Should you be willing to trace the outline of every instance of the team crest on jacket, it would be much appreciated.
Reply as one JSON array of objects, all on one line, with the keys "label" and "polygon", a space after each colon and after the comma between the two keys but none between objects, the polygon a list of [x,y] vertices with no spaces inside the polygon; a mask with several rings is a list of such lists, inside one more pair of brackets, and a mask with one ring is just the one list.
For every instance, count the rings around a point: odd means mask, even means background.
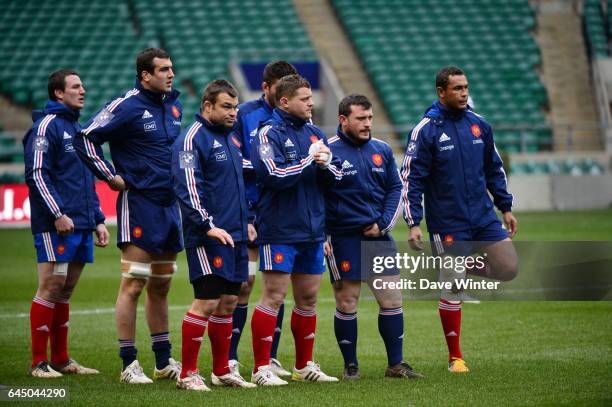
[{"label": "team crest on jacket", "polygon": [[311,143],[315,143],[320,139],[315,135],[314,134],[310,136],[310,139]]},{"label": "team crest on jacket", "polygon": [[444,244],[448,246],[452,245],[454,242],[454,237],[452,235],[448,234],[446,236],[445,234],[443,241],[444,239]]},{"label": "team crest on jacket", "polygon": [[284,257],[282,253],[276,253],[274,256],[274,262],[278,264],[282,263],[284,259]]},{"label": "team crest on jacket", "polygon": [[474,136],[478,138],[479,137],[481,136],[481,131],[480,127],[476,124],[473,124],[471,127],[471,131]]},{"label": "team crest on jacket", "polygon": [[39,136],[35,138],[33,145],[34,151],[38,151],[47,152],[49,144],[47,140],[44,136]]},{"label": "team crest on jacket", "polygon": [[190,151],[180,151],[179,154],[179,167],[182,169],[190,168],[194,168],[195,166],[195,156],[194,152]]},{"label": "team crest on jacket", "polygon": [[269,143],[266,143],[259,145],[258,150],[260,156],[262,160],[265,160],[274,158],[274,155],[272,147]]},{"label": "team crest on jacket", "polygon": [[217,256],[213,258],[213,266],[216,268],[221,268],[223,264],[223,260],[222,257],[218,256]]},{"label": "team crest on jacket", "polygon": [[63,255],[65,252],[65,246],[63,244],[59,244],[57,247],[57,251],[59,255]]},{"label": "team crest on jacket", "polygon": [[238,140],[233,134],[231,137],[232,142],[235,146],[239,148],[241,147],[241,143]]},{"label": "team crest on jacket", "polygon": [[417,147],[415,142],[412,141],[408,144],[407,149],[407,153],[409,154],[413,154],[416,150]]},{"label": "team crest on jacket", "polygon": [[171,109],[172,111],[173,116],[177,119],[180,117],[180,112],[176,105],[173,105]]},{"label": "team crest on jacket", "polygon": [[142,235],[142,228],[138,226],[135,226],[132,231],[133,236],[136,238],[140,238]]},{"label": "team crest on jacket", "polygon": [[381,155],[377,153],[374,153],[372,156],[372,160],[375,165],[379,167],[383,164],[383,159]]},{"label": "team crest on jacket", "polygon": [[340,267],[343,272],[347,272],[350,271],[351,268],[350,261],[345,261],[347,260],[343,261],[342,260]]}]

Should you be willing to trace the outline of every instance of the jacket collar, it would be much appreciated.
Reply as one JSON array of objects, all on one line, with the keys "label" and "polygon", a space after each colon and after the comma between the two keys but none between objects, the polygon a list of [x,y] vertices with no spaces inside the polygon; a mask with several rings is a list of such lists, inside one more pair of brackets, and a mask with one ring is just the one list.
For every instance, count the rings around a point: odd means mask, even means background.
[{"label": "jacket collar", "polygon": [[43,116],[49,114],[54,114],[65,118],[71,121],[76,122],[78,121],[80,115],[80,111],[76,109],[72,109],[65,105],[56,101],[48,100],[44,109],[45,110],[33,110],[32,117],[33,121],[37,120]]},{"label": "jacket collar", "polygon": [[156,103],[161,104],[167,101],[171,103],[177,99],[180,93],[180,92],[173,88],[169,93],[155,92],[144,88],[139,80],[136,80],[135,88],[139,90],[145,96]]},{"label": "jacket collar", "polygon": [[293,127],[298,129],[304,126],[307,122],[307,121],[282,110],[278,108],[274,108],[273,113],[273,118],[277,121],[281,121],[290,125]]},{"label": "jacket collar", "polygon": [[212,132],[226,136],[232,131],[232,128],[225,127],[224,125],[218,124],[214,124],[205,119],[200,113],[196,113],[195,117],[197,121],[203,124],[206,129]]},{"label": "jacket collar", "polygon": [[337,136],[348,144],[353,146],[358,147],[362,146],[367,143],[371,140],[371,132],[367,141],[356,141],[351,137],[346,134],[341,130],[341,126],[339,125],[336,132]]},{"label": "jacket collar", "polygon": [[437,111],[443,117],[452,120],[459,120],[465,116],[467,109],[453,109],[449,108],[444,105],[438,100],[434,102],[430,109],[428,109],[428,113],[430,111],[434,112]]}]

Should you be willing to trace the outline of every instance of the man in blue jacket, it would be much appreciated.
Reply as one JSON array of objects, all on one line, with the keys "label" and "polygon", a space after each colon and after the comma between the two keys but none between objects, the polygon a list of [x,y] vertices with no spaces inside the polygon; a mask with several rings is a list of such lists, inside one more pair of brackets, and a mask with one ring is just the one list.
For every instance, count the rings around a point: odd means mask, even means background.
[{"label": "man in blue jacket", "polygon": [[371,264],[361,262],[370,255],[395,257],[397,250],[390,233],[401,213],[401,197],[402,185],[392,150],[388,144],[371,136],[373,114],[371,102],[364,95],[348,95],[339,104],[339,125],[336,136],[329,138],[330,148],[334,156],[342,158],[343,179],[335,186],[326,190],[326,225],[328,236],[325,249],[336,301],[334,324],[336,338],[343,356],[345,368],[343,376],[344,380],[356,380],[360,378],[356,351],[357,347],[357,309],[362,281],[367,281],[379,305],[378,327],[387,351],[388,367],[384,376],[409,379],[422,378],[403,359],[403,343],[404,327],[401,290],[381,288],[380,282],[399,282],[399,269],[395,268],[384,274],[372,274]]},{"label": "man in blue jacket", "polygon": [[[31,376],[45,378],[59,377],[63,374],[98,374],[97,370],[85,367],[68,357],[69,301],[86,263],[93,263],[93,247],[92,230],[97,234],[96,246],[105,247],[108,243],[109,236],[96,192],[94,176],[78,157],[73,146],[74,138],[80,129],[78,118],[85,101],[85,91],[78,73],[72,70],[62,69],[51,74],[48,81],[49,100],[44,111],[33,111],[34,124],[23,138],[26,181],[28,185],[31,213],[31,225],[38,262],[38,288],[31,305],[30,316],[32,347]],[[47,347],[49,338],[51,346],[51,367],[48,362]]]},{"label": "man in blue jacket", "polygon": [[190,390],[208,390],[197,369],[197,359],[202,337],[207,326],[212,349],[213,367],[211,377],[213,385],[253,388],[254,384],[245,381],[239,373],[229,369],[229,351],[232,334],[232,314],[237,304],[240,287],[248,278],[248,268],[247,241],[252,241],[257,237],[253,225],[248,223],[248,211],[243,176],[242,143],[232,129],[236,119],[238,93],[233,85],[225,80],[213,80],[205,88],[200,111],[196,116],[196,121],[174,142],[172,158],[174,188],[180,204],[190,279],[194,292],[194,300],[183,321],[182,371],[177,384],[178,388]]},{"label": "man in blue jacket", "polygon": [[324,184],[336,183],[342,176],[338,158],[334,159],[327,145],[326,137],[319,128],[309,123],[312,115],[312,93],[309,82],[298,74],[282,77],[277,86],[276,93],[277,106],[274,110],[270,123],[261,128],[251,150],[251,160],[255,169],[259,188],[259,200],[257,206],[258,238],[260,243],[260,269],[263,273],[263,291],[261,301],[254,311],[251,324],[254,355],[254,368],[251,382],[263,385],[283,385],[288,383],[274,374],[270,368],[270,353],[279,307],[283,303],[290,280],[292,284],[295,305],[291,318],[291,327],[295,342],[296,362],[292,376],[292,380],[329,382],[338,380],[322,372],[312,355],[316,328],[316,301],[325,264],[323,252],[324,231]]},{"label": "man in blue jacket", "polygon": [[[120,192],[117,203],[118,223],[118,245],[121,251],[121,264],[122,278],[116,304],[116,318],[123,369],[120,378],[122,382],[136,384],[153,383],[143,372],[136,358],[135,335],[137,303],[142,290],[146,285],[147,297],[145,309],[156,360],[153,376],[157,379],[176,379],[181,371],[180,363],[171,358],[171,345],[169,340],[167,295],[170,288],[172,275],[176,269],[176,257],[183,247],[179,210],[171,182],[171,146],[180,133],[181,119],[181,106],[178,100],[178,91],[172,89],[174,74],[170,56],[162,49],[148,48],[139,53],[136,59],[137,82],[135,88],[106,105],[85,127],[75,142],[80,156],[97,177],[109,183],[112,188]],[[110,146],[111,157],[116,168],[104,157],[101,145],[107,142]]]},{"label": "man in blue jacket", "polygon": [[[410,228],[409,243],[413,249],[422,249],[420,224],[423,218],[422,197],[424,193],[427,225],[434,254],[441,256],[465,256],[477,251],[488,254],[482,267],[469,270],[473,274],[507,281],[513,279],[518,271],[517,255],[510,239],[517,233],[517,221],[511,212],[513,196],[507,192],[507,181],[502,162],[495,146],[491,126],[482,117],[471,110],[468,105],[468,82],[463,70],[450,66],[439,70],[436,79],[438,99],[426,112],[423,118],[411,132],[408,142],[401,172],[403,182],[404,216]],[[439,312],[449,352],[449,371],[456,373],[470,372],[462,357],[459,344],[462,294],[454,285],[452,289],[442,290],[439,306]],[[451,282],[465,277],[465,273],[458,270],[441,269],[440,281]],[[494,209],[494,204],[502,213],[504,226],[498,219]],[[493,196],[493,203],[489,197],[488,192]]]},{"label": "man in blue jacket", "polygon": [[[283,77],[288,75],[297,74],[296,68],[287,61],[279,60],[266,65],[263,71],[263,78],[262,87],[263,95],[258,99],[247,102],[239,106],[235,129],[241,139],[243,157],[244,179],[249,209],[249,218],[251,223],[255,223],[255,214],[258,197],[255,172],[250,161],[250,155],[251,147],[257,135],[257,131],[262,123],[268,122],[272,116],[273,109],[276,105],[276,88],[279,80]],[[255,242],[250,242],[248,246],[249,260],[249,277],[247,283],[242,285],[238,299],[238,303],[233,315],[233,331],[230,352],[230,367],[238,372],[238,346],[247,318],[249,297],[253,287],[258,264],[259,245]],[[286,371],[276,357],[281,334],[284,311],[284,304],[280,305],[271,351],[270,367],[277,376],[291,376],[290,372]]]}]

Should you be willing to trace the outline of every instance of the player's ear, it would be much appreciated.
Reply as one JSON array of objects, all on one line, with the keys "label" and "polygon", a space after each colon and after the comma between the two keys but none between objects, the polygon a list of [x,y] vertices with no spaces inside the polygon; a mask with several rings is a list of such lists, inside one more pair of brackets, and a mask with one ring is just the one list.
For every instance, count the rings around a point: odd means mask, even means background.
[{"label": "player's ear", "polygon": [[270,88],[268,84],[264,81],[261,84],[261,88],[264,93],[267,93],[268,92]]},{"label": "player's ear", "polygon": [[443,98],[445,95],[445,90],[441,87],[436,87],[436,89],[438,97]]},{"label": "player's ear", "polygon": [[64,92],[63,90],[59,89],[55,89],[54,92],[55,97],[57,101],[59,101],[63,100]]},{"label": "player's ear", "polygon": [[339,115],[339,121],[341,125],[343,125],[347,124],[348,120],[348,117],[347,117],[343,115]]}]

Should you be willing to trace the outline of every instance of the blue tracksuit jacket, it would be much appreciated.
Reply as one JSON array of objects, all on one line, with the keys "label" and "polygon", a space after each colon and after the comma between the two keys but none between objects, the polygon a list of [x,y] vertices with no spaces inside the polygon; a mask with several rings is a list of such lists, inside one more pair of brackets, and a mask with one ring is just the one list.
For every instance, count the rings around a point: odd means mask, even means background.
[{"label": "blue tracksuit jacket", "polygon": [[484,226],[497,219],[493,204],[487,192],[493,196],[495,206],[502,212],[510,211],[512,206],[512,195],[508,193],[506,175],[503,168],[503,164],[495,146],[491,126],[480,116],[468,109],[459,111],[448,109],[439,102],[434,102],[417,126],[411,131],[406,150],[401,172],[403,182],[404,216],[409,225],[419,225],[423,216],[421,200],[425,193],[425,211],[428,229],[432,233],[444,233],[468,230]]}]

